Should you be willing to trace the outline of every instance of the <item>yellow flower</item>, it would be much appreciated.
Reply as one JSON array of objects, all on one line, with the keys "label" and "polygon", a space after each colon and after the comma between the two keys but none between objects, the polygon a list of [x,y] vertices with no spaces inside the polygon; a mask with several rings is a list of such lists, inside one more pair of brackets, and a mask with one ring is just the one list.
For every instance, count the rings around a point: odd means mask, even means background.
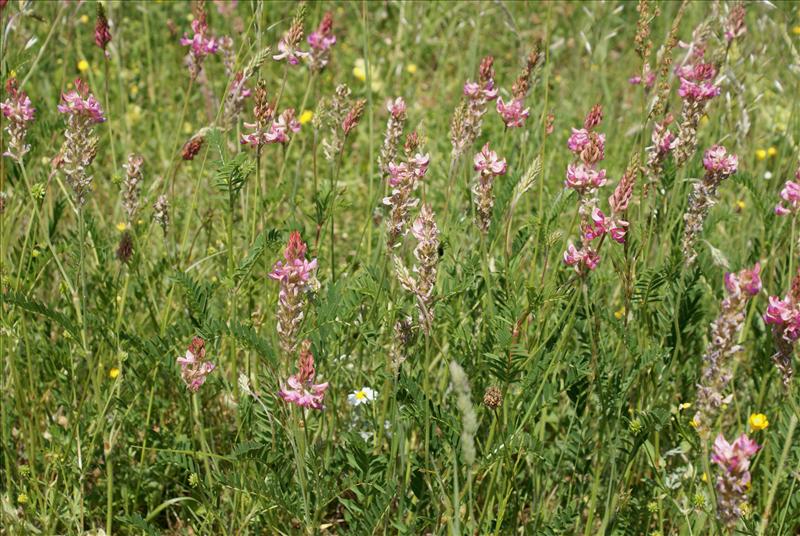
[{"label": "yellow flower", "polygon": [[37,247],[31,250],[31,256],[35,258],[39,256],[40,252]]},{"label": "yellow flower", "polygon": [[89,18],[88,15],[85,14],[80,17],[80,22],[84,24],[88,23],[89,22]]},{"label": "yellow flower", "polygon": [[691,407],[692,405],[692,403],[686,402],[685,403],[681,403],[678,407],[679,411],[682,411]]},{"label": "yellow flower", "polygon": [[118,222],[120,223],[116,224],[116,227],[119,232],[123,232],[125,231],[127,227],[126,223],[122,222]]},{"label": "yellow flower", "polygon": [[16,78],[17,74],[15,70],[11,70],[9,73],[9,77],[12,78]]},{"label": "yellow flower", "polygon": [[765,429],[768,427],[769,423],[766,415],[759,413],[752,413],[749,418],[749,423],[752,430],[756,431],[760,431]]},{"label": "yellow flower", "polygon": [[413,74],[412,75],[416,73],[418,68],[416,64],[412,63],[411,63],[406,66],[406,70],[409,74]]},{"label": "yellow flower", "polygon": [[707,482],[708,480],[707,472],[706,474],[704,471],[701,477],[701,478],[703,482]]},{"label": "yellow flower", "polygon": [[26,504],[28,501],[28,496],[24,493],[20,493],[17,498],[18,505],[19,504]]},{"label": "yellow flower", "polygon": [[768,148],[767,153],[769,157],[773,157],[777,155],[778,151],[777,150],[774,146],[772,146]]},{"label": "yellow flower", "polygon": [[699,420],[696,415],[690,421],[689,423],[692,427],[696,429],[700,424]]},{"label": "yellow flower", "polygon": [[304,110],[301,114],[299,118],[299,122],[303,125],[307,124],[308,123],[312,120],[314,115],[312,111],[310,110]]},{"label": "yellow flower", "polygon": [[792,27],[792,32],[796,35],[800,35],[800,25],[799,25]]},{"label": "yellow flower", "polygon": [[621,319],[625,316],[626,312],[625,306],[621,306],[618,310],[614,312],[614,315],[616,319]]},{"label": "yellow flower", "polygon": [[767,151],[763,149],[760,149],[756,150],[755,155],[758,160],[765,160],[767,156]]},{"label": "yellow flower", "polygon": [[361,81],[365,81],[367,76],[366,65],[366,61],[362,58],[357,58],[354,63],[353,74],[357,79]]},{"label": "yellow flower", "polygon": [[80,72],[84,72],[88,70],[89,68],[89,63],[85,60],[80,60],[77,65],[77,67]]},{"label": "yellow flower", "polygon": [[120,369],[115,367],[110,369],[109,373],[109,377],[112,379],[116,379],[120,374]]},{"label": "yellow flower", "polygon": [[742,200],[740,199],[735,202],[735,207],[737,212],[740,212],[746,208],[746,203]]}]

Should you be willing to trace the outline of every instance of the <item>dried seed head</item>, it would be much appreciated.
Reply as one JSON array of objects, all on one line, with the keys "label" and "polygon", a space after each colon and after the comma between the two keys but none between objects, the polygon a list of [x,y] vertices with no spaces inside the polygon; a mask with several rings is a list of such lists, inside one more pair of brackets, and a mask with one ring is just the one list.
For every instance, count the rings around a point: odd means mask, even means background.
[{"label": "dried seed head", "polygon": [[126,231],[122,235],[116,252],[116,256],[122,263],[127,264],[130,260],[133,254],[133,241],[130,232]]},{"label": "dried seed head", "polygon": [[200,150],[204,142],[204,136],[197,136],[190,139],[184,146],[182,150],[182,159],[185,161],[189,161],[193,160]]},{"label": "dried seed head", "polygon": [[483,399],[483,402],[485,406],[492,410],[494,410],[502,406],[503,400],[503,395],[501,391],[497,386],[491,386],[486,389]]},{"label": "dried seed head", "polygon": [[342,123],[342,128],[345,135],[346,136],[357,126],[363,114],[366,102],[366,99],[359,99],[352,106]]}]

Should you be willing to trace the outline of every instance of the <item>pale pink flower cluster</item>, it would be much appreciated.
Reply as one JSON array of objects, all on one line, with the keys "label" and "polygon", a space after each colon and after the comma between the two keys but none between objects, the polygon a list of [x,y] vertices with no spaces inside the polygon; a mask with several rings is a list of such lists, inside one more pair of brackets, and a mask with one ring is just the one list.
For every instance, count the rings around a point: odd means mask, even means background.
[{"label": "pale pink flower cluster", "polygon": [[8,146],[2,156],[7,156],[19,162],[30,149],[29,145],[24,142],[29,123],[33,122],[35,112],[30,99],[25,92],[18,89],[16,79],[12,77],[7,80],[5,88],[8,96],[0,105],[0,111],[8,121],[5,129],[9,136]]},{"label": "pale pink flower cluster", "polygon": [[669,125],[673,122],[673,118],[672,114],[667,114],[663,120],[655,123],[651,137],[652,144],[646,148],[647,160],[647,177],[650,182],[656,182],[663,172],[666,159],[671,152],[677,147],[678,141],[674,133],[669,129]]},{"label": "pale pink flower cluster", "polygon": [[143,178],[142,167],[143,169],[144,158],[140,155],[130,154],[127,163],[122,166],[126,171],[126,175],[122,182],[122,193],[123,199],[122,203],[127,215],[129,224],[134,221],[134,217],[139,207],[139,198],[142,186]]},{"label": "pale pink flower cluster", "polygon": [[411,233],[418,242],[413,252],[418,264],[412,267],[417,276],[413,277],[405,267],[399,257],[393,256],[399,281],[404,288],[416,296],[419,313],[419,321],[425,334],[429,334],[432,328],[433,316],[433,292],[437,276],[437,267],[439,260],[439,230],[435,221],[435,216],[429,205],[425,204],[421,207],[419,215],[411,227]]},{"label": "pale pink flower cluster", "polygon": [[770,296],[768,306],[763,318],[765,323],[771,326],[776,351],[772,358],[782,375],[784,385],[788,386],[791,382],[793,375],[792,361],[795,351],[795,347],[800,335],[800,273],[793,279],[790,292],[782,299],[778,296]]},{"label": "pale pink flower cluster", "polygon": [[293,20],[289,29],[282,37],[277,46],[279,54],[273,55],[273,59],[276,61],[286,60],[291,65],[298,65],[302,59],[310,56],[309,52],[301,50],[299,46],[303,36],[302,10]]},{"label": "pale pink flower cluster", "polygon": [[496,110],[501,116],[506,128],[513,128],[522,127],[525,121],[529,116],[529,108],[524,108],[523,100],[519,98],[513,98],[507,103],[505,103],[502,97],[499,97],[496,104]]},{"label": "pale pink flower cluster", "polygon": [[706,172],[702,180],[695,183],[689,198],[688,207],[684,216],[685,226],[682,247],[685,261],[687,266],[693,264],[697,256],[695,244],[703,229],[704,222],[710,209],[716,202],[716,191],[721,182],[735,173],[738,167],[738,159],[736,155],[729,153],[722,145],[714,145],[704,153],[703,162]]},{"label": "pale pink flower cluster", "polygon": [[190,47],[187,62],[192,79],[196,79],[202,69],[202,65],[207,55],[214,54],[219,50],[219,41],[210,35],[205,13],[203,9],[198,9],[194,19],[191,24],[193,34],[190,38],[186,32],[180,40],[181,45]]},{"label": "pale pink flower cluster", "polygon": [[292,108],[288,108],[279,115],[277,119],[270,124],[269,128],[265,130],[261,129],[259,123],[244,123],[245,127],[254,130],[247,134],[243,134],[241,138],[241,143],[259,148],[266,144],[280,143],[284,144],[289,142],[291,133],[295,133],[299,131],[301,126],[299,122],[295,117],[295,110]]},{"label": "pale pink flower cluster", "polygon": [[745,8],[743,3],[737,3],[731,10],[725,24],[725,38],[729,43],[735,39],[746,34],[747,30],[745,22]]},{"label": "pale pink flower cluster", "polygon": [[640,75],[634,75],[628,79],[628,83],[632,85],[644,85],[645,89],[651,89],[655,83],[656,77],[656,73],[650,69],[649,64],[645,64],[645,72],[644,76]]},{"label": "pale pink flower cluster", "polygon": [[431,156],[417,152],[413,157],[409,154],[405,162],[388,164],[389,176],[388,182],[391,189],[391,195],[384,198],[383,203],[390,208],[390,216],[387,222],[387,246],[391,249],[399,244],[398,239],[407,233],[408,214],[409,210],[417,205],[420,200],[413,195],[419,183],[424,177],[427,171]]},{"label": "pale pink flower cluster", "polygon": [[753,269],[744,269],[737,273],[727,273],[725,277],[725,287],[727,295],[722,301],[719,315],[711,325],[709,341],[703,360],[704,365],[697,395],[696,412],[693,423],[701,434],[706,435],[717,416],[721,406],[728,400],[725,391],[731,379],[730,364],[737,353],[741,351],[741,347],[738,343],[738,335],[742,328],[745,320],[745,309],[747,302],[761,291],[760,264],[756,263]]},{"label": "pale pink flower cluster", "polygon": [[683,102],[677,145],[675,151],[675,157],[676,165],[680,167],[694,154],[697,148],[697,130],[700,119],[705,114],[709,101],[720,94],[720,88],[712,82],[716,76],[716,68],[710,63],[704,63],[705,42],[702,37],[697,37],[698,42],[689,45],[690,51],[686,62],[676,68],[676,73],[680,80],[680,84],[678,92]]},{"label": "pale pink flower cluster", "polygon": [[106,120],[104,113],[99,102],[94,95],[90,93],[89,87],[79,78],[74,81],[75,89],[66,93],[62,93],[61,100],[63,101],[57,107],[59,112],[73,117],[77,117],[90,123],[101,123]]},{"label": "pale pink flower cluster", "polygon": [[563,254],[564,263],[575,268],[580,273],[596,268],[600,260],[597,249],[590,243],[597,238],[604,238],[607,233],[617,242],[623,243],[628,223],[619,216],[626,210],[632,191],[634,176],[626,174],[609,200],[612,204],[612,215],[607,217],[598,206],[598,189],[607,184],[606,169],[599,169],[598,163],[605,157],[605,135],[594,130],[602,122],[602,108],[596,104],[587,115],[582,129],[573,129],[567,143],[568,148],[575,156],[575,161],[568,165],[566,175],[565,188],[575,190],[579,196],[579,208],[581,235],[581,248],[576,247],[572,242],[568,242],[567,250]]},{"label": "pale pink flower cluster", "polygon": [[333,33],[333,18],[332,14],[329,10],[324,15],[317,29],[308,35],[307,40],[310,47],[310,67],[314,70],[318,71],[323,69],[328,63],[330,55],[330,49],[336,42],[336,37]]},{"label": "pale pink flower cluster", "polygon": [[499,97],[496,105],[496,109],[505,124],[506,128],[515,128],[522,127],[525,121],[529,116],[529,108],[524,108],[524,102],[529,91],[533,72],[539,58],[539,52],[538,48],[534,48],[528,55],[524,66],[512,87],[511,99],[506,103],[501,96]]},{"label": "pale pink flower cluster", "polygon": [[479,153],[474,156],[474,168],[479,174],[478,181],[473,189],[475,197],[476,213],[476,225],[484,235],[488,233],[491,222],[492,212],[495,200],[493,189],[495,178],[506,173],[507,169],[506,159],[500,159],[495,151],[490,150],[488,141]]},{"label": "pale pink flower cluster", "polygon": [[406,113],[407,107],[405,102],[402,97],[397,97],[396,99],[388,101],[387,106],[389,117],[387,121],[386,130],[384,141],[379,155],[378,164],[384,178],[388,177],[389,173],[389,164],[395,160],[406,120]]},{"label": "pale pink flower cluster", "polygon": [[761,447],[746,435],[742,434],[730,444],[721,433],[715,439],[712,449],[711,461],[719,466],[721,472],[717,479],[716,485],[717,497],[717,513],[720,520],[727,528],[732,529],[743,515],[743,506],[747,501],[747,493],[750,488],[751,475],[749,471],[751,460]]},{"label": "pale pink flower cluster", "polygon": [[238,71],[234,76],[230,83],[229,89],[224,102],[224,121],[228,129],[235,124],[245,107],[246,99],[252,95],[252,91],[246,86],[246,80],[242,71]]},{"label": "pale pink flower cluster", "polygon": [[[783,202],[777,204],[774,210],[775,214],[781,216],[789,214],[797,214],[800,209],[800,166],[795,173],[795,181],[786,181],[783,188],[780,193],[780,196]],[[783,204],[784,201],[786,205]]]},{"label": "pale pink flower cluster", "polygon": [[480,62],[478,82],[467,81],[464,86],[463,91],[466,101],[456,111],[451,126],[451,142],[453,147],[452,158],[454,160],[464,153],[474,142],[481,133],[482,119],[487,110],[488,103],[498,97],[498,91],[495,85],[493,64],[494,60],[492,56],[487,56]]},{"label": "pale pink flower cluster", "polygon": [[74,81],[75,89],[66,93],[62,93],[62,103],[58,105],[58,110],[67,116],[67,127],[65,133],[65,141],[56,160],[58,167],[64,171],[67,181],[76,195],[76,200],[79,205],[83,205],[86,200],[86,194],[90,188],[93,178],[87,172],[96,155],[98,141],[93,129],[95,125],[106,120],[99,103],[86,84],[80,78]]},{"label": "pale pink flower cluster", "polygon": [[281,385],[278,395],[285,401],[296,405],[300,407],[320,410],[324,409],[323,401],[325,392],[329,386],[328,382],[317,384],[313,384],[316,374],[313,355],[310,350],[311,341],[305,340],[301,346],[298,361],[298,372],[288,378],[286,383]]},{"label": "pale pink flower cluster", "polygon": [[205,382],[208,375],[215,369],[215,365],[206,359],[205,341],[199,337],[194,337],[188,347],[186,354],[177,358],[177,362],[180,366],[181,370],[181,376],[188,389],[193,392],[197,392]]},{"label": "pale pink flower cluster", "polygon": [[297,346],[300,327],[304,317],[304,310],[307,300],[306,295],[311,286],[317,266],[317,259],[306,260],[307,245],[303,241],[299,232],[293,231],[284,252],[284,261],[277,261],[268,277],[280,282],[277,318],[277,329],[280,345],[286,357],[293,354]]}]

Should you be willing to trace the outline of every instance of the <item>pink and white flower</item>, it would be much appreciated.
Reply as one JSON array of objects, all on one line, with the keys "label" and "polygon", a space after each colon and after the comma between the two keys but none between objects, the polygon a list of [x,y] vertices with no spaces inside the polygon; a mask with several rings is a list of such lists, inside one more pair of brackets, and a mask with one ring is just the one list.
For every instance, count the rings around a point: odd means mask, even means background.
[{"label": "pink and white flower", "polygon": [[188,389],[193,392],[197,392],[205,382],[208,375],[215,369],[215,365],[206,359],[205,341],[199,337],[194,337],[188,347],[186,354],[177,358],[177,362],[181,368],[181,376]]}]

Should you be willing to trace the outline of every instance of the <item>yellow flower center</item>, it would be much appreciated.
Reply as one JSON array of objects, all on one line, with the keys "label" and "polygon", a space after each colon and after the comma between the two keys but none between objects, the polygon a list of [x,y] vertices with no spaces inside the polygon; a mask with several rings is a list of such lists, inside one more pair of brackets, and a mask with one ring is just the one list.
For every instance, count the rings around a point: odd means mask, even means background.
[{"label": "yellow flower center", "polygon": [[367,397],[363,390],[361,391],[356,392],[355,397],[356,395],[356,399],[361,400],[366,399]]}]

